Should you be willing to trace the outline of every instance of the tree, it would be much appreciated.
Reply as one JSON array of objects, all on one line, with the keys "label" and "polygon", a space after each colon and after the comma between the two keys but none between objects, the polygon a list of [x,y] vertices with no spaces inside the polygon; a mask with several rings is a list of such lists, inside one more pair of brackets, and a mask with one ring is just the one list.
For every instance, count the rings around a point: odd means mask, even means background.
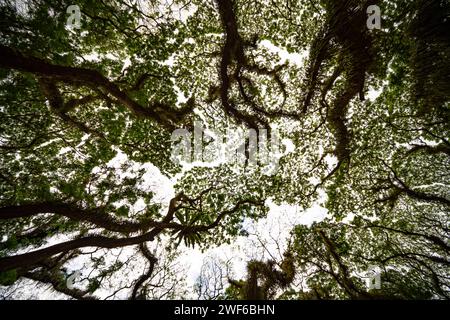
[{"label": "tree", "polygon": [[[171,262],[184,246],[205,249],[234,239],[245,230],[245,221],[263,218],[269,212],[266,200],[308,208],[319,202],[328,209],[329,218],[310,227],[296,226],[290,236],[294,239],[285,254],[285,268],[276,268],[275,263],[256,259],[249,263],[247,279],[235,284],[242,298],[292,297],[297,298],[450,298],[449,257],[449,140],[449,3],[427,0],[363,1],[301,0],[297,1],[175,0],[171,2],[128,0],[100,1],[77,1],[81,19],[79,29],[67,26],[69,1],[29,0],[19,9],[14,1],[3,0],[0,7],[0,88],[0,284],[10,286],[23,277],[51,285],[54,290],[76,298],[94,298],[114,274],[126,280],[114,286],[112,293],[127,291],[126,298],[181,297],[186,288],[166,288],[167,295],[150,294],[152,278],[165,255]],[[269,136],[291,141],[294,150],[281,149],[277,169],[269,175],[262,169],[263,157],[257,158],[257,166],[248,166],[253,138],[247,136],[238,145],[247,160],[189,167],[172,159],[173,133],[177,128],[192,131],[195,123],[225,135],[230,128],[267,130]],[[148,164],[155,166],[153,173],[176,180],[173,197],[165,202],[154,198],[158,189],[145,187]],[[83,257],[96,276],[87,278],[87,288],[69,288],[63,283],[69,276],[68,267]],[[382,290],[367,290],[357,274],[376,264],[382,271]],[[378,5],[382,13],[381,30],[367,28],[367,6]],[[304,288],[278,295],[280,289],[288,288],[297,275],[305,279]],[[89,253],[94,249],[110,254],[123,250],[125,257],[103,259]],[[139,255],[140,272],[127,274],[132,252]],[[285,52],[285,56],[304,53],[303,61],[282,60],[276,50]],[[148,248],[159,240],[165,244],[156,255]],[[367,99],[375,89],[381,93],[376,99]],[[121,156],[126,159],[118,168],[114,165]],[[206,148],[211,141],[203,141],[201,147]]]},{"label": "tree", "polygon": [[224,260],[217,256],[210,255],[204,258],[200,273],[194,285],[194,289],[198,299],[207,300],[221,300],[225,299],[225,292],[228,280],[231,276],[233,272],[232,269],[231,259]]},{"label": "tree", "polygon": [[264,262],[256,260],[251,260],[247,266],[247,276],[246,280],[239,280],[229,279],[230,287],[227,288],[228,295],[232,298],[236,299],[237,298],[248,300],[265,300],[275,298],[278,289],[285,289],[293,282],[295,275],[295,267],[293,258],[290,252],[286,252],[283,260],[280,264],[278,270],[276,261],[270,260]]}]

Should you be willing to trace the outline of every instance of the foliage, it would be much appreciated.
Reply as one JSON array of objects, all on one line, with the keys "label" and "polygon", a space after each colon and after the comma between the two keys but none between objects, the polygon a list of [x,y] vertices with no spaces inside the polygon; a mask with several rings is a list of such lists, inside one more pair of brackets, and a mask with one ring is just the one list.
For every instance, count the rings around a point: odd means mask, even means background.
[{"label": "foliage", "polygon": [[[134,263],[141,268],[127,284],[115,289],[112,297],[126,287],[129,299],[183,296],[186,290],[180,287],[178,296],[169,285],[165,293],[155,292],[153,283],[155,271],[176,284],[173,262],[184,246],[205,249],[231,241],[246,232],[244,224],[267,216],[267,201],[298,206],[305,210],[318,203],[328,209],[328,218],[311,226],[297,225],[292,231],[293,242],[286,251],[289,263],[276,267],[276,261],[249,261],[247,280],[236,280],[225,290],[227,298],[367,299],[388,298],[413,299],[450,298],[449,248],[450,64],[450,6],[446,1],[418,0],[358,1],[307,0],[289,1],[203,0],[143,1],[77,1],[81,14],[81,29],[67,27],[69,1],[33,0],[20,2],[4,0],[0,5],[0,281],[5,287],[25,278],[51,285],[54,290],[77,299],[94,299],[115,274],[125,278],[127,266]],[[205,127],[225,133],[230,128],[279,130],[281,139],[290,140],[294,150],[283,149],[278,168],[272,176],[257,168],[240,168],[237,162],[184,168],[171,160],[171,133],[178,128],[192,129],[196,120]],[[63,286],[68,265],[81,260],[94,271],[83,280],[84,288]],[[167,201],[154,197],[162,186],[148,187],[147,176],[160,175],[175,181],[173,198]],[[373,265],[381,269],[382,289],[367,290],[359,275]],[[368,30],[366,7],[379,4],[382,14],[382,30]],[[157,243],[157,249],[169,256],[167,268],[158,268],[158,257],[147,246]],[[88,249],[102,250],[109,258],[102,261]],[[122,258],[122,250],[137,253],[138,258]],[[255,284],[253,294],[245,294],[249,283]],[[374,91],[381,93],[375,100],[371,97]]]}]

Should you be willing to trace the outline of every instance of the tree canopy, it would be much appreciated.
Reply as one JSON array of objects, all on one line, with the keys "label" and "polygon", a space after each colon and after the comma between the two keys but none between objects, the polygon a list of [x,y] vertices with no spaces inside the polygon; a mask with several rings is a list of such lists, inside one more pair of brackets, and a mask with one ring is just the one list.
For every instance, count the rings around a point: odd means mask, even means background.
[{"label": "tree canopy", "polygon": [[[9,290],[42,282],[56,291],[74,299],[122,298],[137,299],[187,298],[186,277],[175,259],[189,248],[209,249],[245,236],[247,224],[267,217],[270,202],[298,206],[304,211],[317,204],[327,209],[327,218],[309,225],[299,224],[285,231],[290,240],[279,260],[258,258],[248,261],[247,273],[226,279],[217,265],[203,272],[198,297],[214,299],[450,299],[450,188],[450,2],[434,0],[267,0],[151,0],[73,1],[31,0],[23,1],[1,0],[0,5],[0,286],[3,297],[20,297]],[[246,161],[188,164],[173,160],[173,132],[179,128],[193,133],[196,123],[225,136],[232,130],[266,130],[269,141],[276,131],[282,144],[276,168],[269,174],[263,170],[261,157],[253,167]],[[375,265],[381,277],[381,288],[366,287],[362,274]],[[381,28],[369,28],[371,16],[368,6],[380,7]],[[83,266],[82,281],[73,286],[67,280],[79,264]],[[155,177],[174,182],[172,194],[162,200],[163,183]],[[243,136],[241,151],[247,158],[251,152],[251,138]],[[69,25],[72,5],[79,9],[79,25]],[[212,277],[221,282],[219,292],[209,293]],[[209,141],[201,141],[200,148],[207,148]]]}]

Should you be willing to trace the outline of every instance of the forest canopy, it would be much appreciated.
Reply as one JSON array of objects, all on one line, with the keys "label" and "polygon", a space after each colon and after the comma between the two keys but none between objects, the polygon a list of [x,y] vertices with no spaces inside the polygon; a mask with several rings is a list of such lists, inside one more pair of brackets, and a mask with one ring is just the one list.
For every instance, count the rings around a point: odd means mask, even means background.
[{"label": "forest canopy", "polygon": [[[0,296],[5,299],[21,299],[26,288],[46,288],[60,299],[450,299],[450,2],[437,0],[119,0],[0,0]],[[193,250],[209,251],[251,236],[260,240],[241,272],[231,272],[233,262],[206,258],[194,285],[190,284],[181,260],[189,262]],[[290,207],[304,214],[319,206],[327,215],[308,224],[298,222],[283,230],[279,239],[266,240],[271,228],[249,235],[249,225],[268,219],[274,205]],[[221,149],[228,161],[208,161],[218,156],[212,142],[221,147],[227,137],[228,147]],[[190,160],[174,157],[174,146],[180,147]],[[199,125],[205,134],[198,136]]]}]

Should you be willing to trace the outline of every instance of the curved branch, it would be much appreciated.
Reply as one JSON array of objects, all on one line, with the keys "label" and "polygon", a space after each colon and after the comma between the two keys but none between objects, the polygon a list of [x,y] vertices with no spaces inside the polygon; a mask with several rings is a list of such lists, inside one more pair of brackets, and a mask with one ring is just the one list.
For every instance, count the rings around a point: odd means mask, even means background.
[{"label": "curved branch", "polygon": [[53,288],[55,290],[71,297],[78,300],[97,300],[94,296],[87,295],[87,291],[85,291],[75,288],[70,289],[62,282],[60,278],[50,272],[38,271],[33,272],[27,272],[21,276],[29,279],[43,283],[50,284]]},{"label": "curved branch", "polygon": [[[100,89],[109,94],[125,106],[136,115],[145,118],[152,119],[169,129],[173,129],[176,123],[182,120],[182,117],[187,113],[186,110],[174,110],[169,106],[158,102],[154,103],[150,106],[144,107],[130,97],[126,92],[121,90],[116,84],[105,77],[99,71],[80,67],[74,67],[51,64],[44,60],[36,57],[26,56],[19,52],[4,45],[0,45],[0,54],[2,58],[0,61],[0,67],[3,68],[29,72],[42,77],[49,77],[54,80],[69,83],[78,83],[89,87],[94,90]],[[165,112],[160,113],[161,110]]]},{"label": "curved branch", "polygon": [[88,222],[110,231],[126,233],[135,232],[147,229],[150,227],[155,227],[160,225],[158,221],[151,220],[140,223],[124,221],[118,221],[106,213],[102,208],[90,209],[83,209],[71,204],[52,202],[42,202],[40,203],[18,205],[2,207],[0,209],[0,220],[29,217],[39,214],[48,213],[52,213],[57,215],[61,215],[74,220]]},{"label": "curved branch", "polygon": [[148,232],[138,236],[122,238],[110,238],[102,236],[98,236],[94,235],[71,240],[41,249],[25,253],[7,257],[0,258],[0,271],[5,271],[21,267],[31,266],[39,262],[49,258],[53,255],[84,247],[90,247],[113,248],[122,247],[137,244],[148,241],[153,241],[155,237],[159,234],[166,228],[172,227],[173,228],[177,227],[180,228],[181,226],[177,224],[172,225],[168,223],[173,219],[176,210],[178,210],[178,202],[182,199],[182,194],[177,194],[170,202],[168,211],[166,215],[162,220],[159,225]]},{"label": "curved branch", "polygon": [[151,277],[154,270],[155,265],[158,261],[149,250],[145,243],[141,243],[139,247],[141,252],[144,256],[149,262],[149,266],[146,273],[140,276],[133,286],[133,290],[131,295],[131,299],[133,300],[137,299],[137,295],[138,291],[140,288],[144,283],[146,281]]}]

